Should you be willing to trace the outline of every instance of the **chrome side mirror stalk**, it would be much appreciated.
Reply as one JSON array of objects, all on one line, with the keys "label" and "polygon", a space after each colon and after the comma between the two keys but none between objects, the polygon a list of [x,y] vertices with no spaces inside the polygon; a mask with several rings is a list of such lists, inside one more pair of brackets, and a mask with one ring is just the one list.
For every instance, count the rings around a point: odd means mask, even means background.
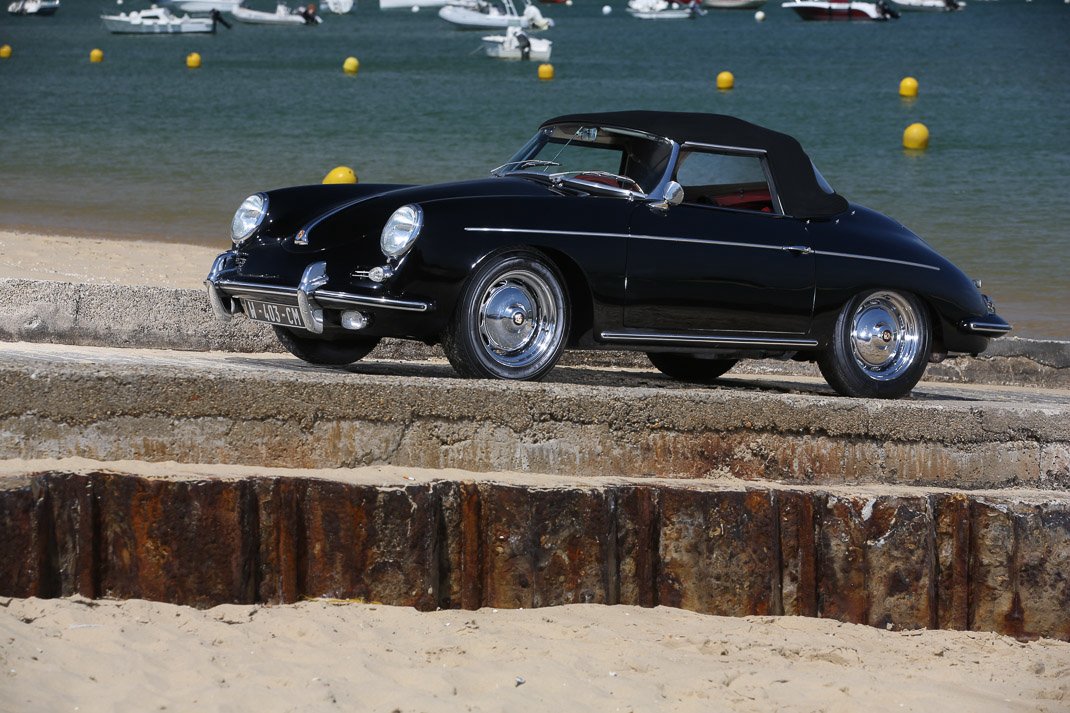
[{"label": "chrome side mirror stalk", "polygon": [[684,197],[684,189],[677,181],[669,181],[665,186],[660,198],[655,199],[649,204],[652,209],[662,211],[666,211],[672,206],[680,205],[683,201]]}]

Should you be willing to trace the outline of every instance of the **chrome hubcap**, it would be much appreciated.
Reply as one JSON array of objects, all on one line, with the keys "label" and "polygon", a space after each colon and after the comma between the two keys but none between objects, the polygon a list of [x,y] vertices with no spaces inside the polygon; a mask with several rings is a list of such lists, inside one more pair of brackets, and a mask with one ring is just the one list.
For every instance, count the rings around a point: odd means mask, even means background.
[{"label": "chrome hubcap", "polygon": [[527,270],[515,270],[502,274],[485,291],[480,301],[478,330],[487,354],[498,363],[510,367],[526,367],[536,362],[555,346],[560,336],[560,318],[554,294],[549,285],[541,276]]},{"label": "chrome hubcap", "polygon": [[899,295],[889,292],[879,292],[871,295],[857,308],[852,318],[850,341],[853,356],[857,364],[868,377],[880,381],[888,381],[896,378],[908,370],[917,359],[921,341],[921,324],[917,315],[909,303]]}]

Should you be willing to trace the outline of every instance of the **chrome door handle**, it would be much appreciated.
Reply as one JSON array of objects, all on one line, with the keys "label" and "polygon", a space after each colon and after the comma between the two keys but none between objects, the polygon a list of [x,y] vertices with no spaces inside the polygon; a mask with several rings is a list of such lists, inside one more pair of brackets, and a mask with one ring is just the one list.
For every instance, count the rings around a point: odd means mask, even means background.
[{"label": "chrome door handle", "polygon": [[814,253],[814,251],[811,247],[807,246],[788,246],[783,249],[791,253],[801,255],[809,255]]}]

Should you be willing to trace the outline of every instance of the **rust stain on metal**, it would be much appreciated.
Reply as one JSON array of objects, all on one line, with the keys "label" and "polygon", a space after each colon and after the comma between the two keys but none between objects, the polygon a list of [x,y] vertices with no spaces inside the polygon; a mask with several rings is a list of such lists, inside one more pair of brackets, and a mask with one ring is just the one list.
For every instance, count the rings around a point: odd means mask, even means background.
[{"label": "rust stain on metal", "polygon": [[324,596],[380,602],[423,609],[546,606],[576,602],[667,605],[724,615],[779,614],[817,615],[877,626],[966,628],[995,631],[1020,637],[1052,636],[1070,640],[1070,504],[1065,499],[1034,503],[957,493],[917,496],[848,497],[821,492],[761,487],[718,489],[664,481],[583,487],[526,487],[508,484],[439,481],[402,487],[295,478],[260,478],[193,480],[143,478],[109,473],[49,473],[12,481],[0,493],[0,595],[26,597],[68,595],[134,597],[199,606],[223,603],[280,602]]}]

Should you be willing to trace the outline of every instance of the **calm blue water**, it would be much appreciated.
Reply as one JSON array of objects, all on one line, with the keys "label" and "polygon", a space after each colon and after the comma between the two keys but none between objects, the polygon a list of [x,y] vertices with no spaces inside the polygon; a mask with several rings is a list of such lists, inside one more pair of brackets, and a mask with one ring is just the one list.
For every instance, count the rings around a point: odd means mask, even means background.
[{"label": "calm blue water", "polygon": [[[365,182],[429,182],[481,176],[512,154],[544,118],[567,112],[638,108],[731,113],[797,136],[839,193],[900,219],[983,283],[1020,335],[1070,338],[1070,34],[1070,7],[1059,0],[972,3],[961,14],[904,13],[902,20],[883,24],[807,23],[771,2],[765,23],[756,23],[751,12],[711,12],[699,21],[640,21],[627,16],[618,0],[610,17],[601,16],[602,0],[577,0],[574,7],[543,6],[559,25],[545,35],[554,41],[555,82],[538,82],[535,65],[490,60],[475,53],[481,34],[452,30],[430,10],[381,12],[368,0],[348,16],[327,15],[320,27],[273,28],[239,25],[209,37],[114,36],[105,31],[97,18],[111,0],[67,0],[54,18],[0,17],[0,44],[11,44],[14,56],[0,62],[0,227],[73,234],[143,237],[226,246],[232,211],[248,192],[317,181],[335,164],[351,165]],[[912,156],[899,145],[903,128],[918,120],[933,133],[929,152]],[[897,97],[898,81],[908,74],[920,79],[921,97],[910,103]],[[736,74],[735,90],[718,93],[713,78],[724,68]],[[351,54],[362,62],[358,77],[344,76],[340,64]],[[191,50],[203,55],[201,70],[186,70],[184,59]],[[87,57],[94,46],[105,51],[105,63],[92,65]]]}]

